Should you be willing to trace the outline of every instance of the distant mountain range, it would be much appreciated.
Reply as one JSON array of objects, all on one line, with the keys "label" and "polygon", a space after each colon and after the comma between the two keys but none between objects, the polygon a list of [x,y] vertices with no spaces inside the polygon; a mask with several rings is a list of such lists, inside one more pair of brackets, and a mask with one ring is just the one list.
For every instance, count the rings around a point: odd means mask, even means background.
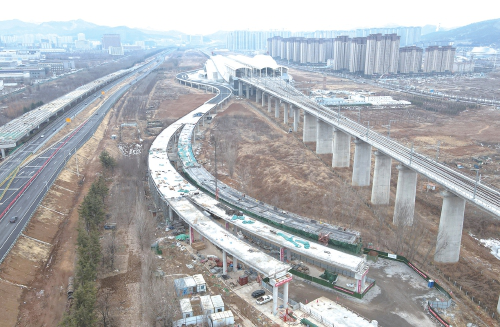
[{"label": "distant mountain range", "polygon": [[496,19],[483,21],[471,24],[461,27],[445,31],[439,31],[423,35],[421,39],[425,42],[453,42],[454,45],[473,46],[487,46],[500,47],[500,19]]},{"label": "distant mountain range", "polygon": [[61,22],[47,22],[39,24],[29,23],[18,20],[9,20],[5,21],[0,21],[0,34],[5,35],[40,34],[56,34],[60,36],[75,36],[79,33],[84,33],[87,40],[101,40],[103,34],[120,34],[122,42],[127,43],[132,43],[136,41],[149,40],[169,40],[173,42],[179,42],[184,33],[177,31],[168,31],[164,32],[143,30],[130,28],[125,26],[111,27],[97,25],[83,20],[76,20]]},{"label": "distant mountain range", "polygon": [[[87,40],[101,40],[103,34],[120,34],[123,43],[132,43],[143,40],[162,40],[166,42],[179,43],[185,33],[178,31],[153,31],[142,29],[129,28],[125,26],[111,27],[98,25],[82,20],[76,20],[61,22],[47,22],[39,24],[29,23],[18,20],[9,20],[5,21],[0,21],[0,35],[7,35],[36,34],[56,34],[60,36],[75,36],[79,33],[84,33]],[[492,45],[500,47],[500,18],[475,23],[461,27],[444,31],[432,32],[436,27],[428,24],[421,29],[423,34],[421,38],[423,42],[452,42],[456,45],[483,46],[488,46]],[[223,42],[228,32],[224,31],[220,31],[204,37],[206,41],[219,41]]]}]

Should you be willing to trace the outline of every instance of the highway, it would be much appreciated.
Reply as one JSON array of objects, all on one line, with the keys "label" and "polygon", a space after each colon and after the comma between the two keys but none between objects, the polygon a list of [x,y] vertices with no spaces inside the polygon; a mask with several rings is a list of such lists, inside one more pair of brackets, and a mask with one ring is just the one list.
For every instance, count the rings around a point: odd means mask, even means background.
[{"label": "highway", "polygon": [[318,104],[287,83],[278,78],[263,78],[247,77],[240,79],[246,83],[252,85],[268,94],[281,99],[328,123],[334,127],[363,141],[370,144],[382,152],[422,175],[439,184],[458,196],[473,203],[496,217],[500,217],[500,192],[482,183],[449,168],[400,144],[393,140],[379,134],[331,109]]},{"label": "highway", "polygon": [[[0,204],[0,264],[30,220],[32,215],[44,197],[49,188],[57,177],[67,161],[76,151],[90,139],[108,111],[130,87],[131,83],[127,83],[109,97],[91,116],[63,138],[54,144],[42,154],[20,169]],[[128,75],[128,77],[137,74],[136,80],[140,80],[149,74],[152,70],[163,62],[165,53],[156,56],[160,61],[153,61],[145,65],[137,71]],[[31,150],[40,146],[43,141],[38,137],[28,143],[19,156],[18,163],[23,155],[28,156]],[[16,223],[10,223],[9,219],[15,216],[19,217]],[[53,126],[49,125],[47,130],[55,132]],[[2,170],[7,169],[2,166]]]},{"label": "highway", "polygon": [[[55,120],[50,123],[41,131],[36,134],[29,140],[21,146],[13,153],[12,153],[0,164],[0,181],[4,181],[7,176],[27,158],[30,154],[34,153],[46,143],[62,128],[66,125],[65,119],[69,117],[73,118],[78,115],[78,113],[90,106],[101,95],[101,91],[107,92],[116,85],[122,82],[127,77],[123,77],[115,81],[87,97],[74,107],[67,111]],[[44,134],[44,138],[40,136]],[[0,188],[0,192],[4,190]],[[2,200],[0,200],[1,205]]]}]

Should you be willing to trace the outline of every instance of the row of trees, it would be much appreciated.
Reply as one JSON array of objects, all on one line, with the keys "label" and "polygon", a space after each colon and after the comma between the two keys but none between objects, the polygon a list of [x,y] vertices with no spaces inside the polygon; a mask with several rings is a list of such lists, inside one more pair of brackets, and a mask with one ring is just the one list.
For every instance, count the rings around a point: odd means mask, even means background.
[{"label": "row of trees", "polygon": [[43,105],[44,104],[43,101],[39,101],[37,102],[32,102],[30,106],[24,106],[23,109],[23,113],[26,113],[39,107]]},{"label": "row of trees", "polygon": [[[96,283],[98,270],[102,255],[100,240],[100,227],[104,222],[106,210],[106,206],[105,201],[109,190],[105,178],[101,175],[91,186],[88,192],[78,210],[79,216],[79,224],[77,242],[77,262],[75,272],[75,282],[74,301],[70,311],[66,314],[61,323],[62,326],[76,327],[91,326],[95,326],[98,321],[98,317],[96,309],[98,305],[97,302],[98,289]],[[104,322],[108,317],[102,317]]]}]

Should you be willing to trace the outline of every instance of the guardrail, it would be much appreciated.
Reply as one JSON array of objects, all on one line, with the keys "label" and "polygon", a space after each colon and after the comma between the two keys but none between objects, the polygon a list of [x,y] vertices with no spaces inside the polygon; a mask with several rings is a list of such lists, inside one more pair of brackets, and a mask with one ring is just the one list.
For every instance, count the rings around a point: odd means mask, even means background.
[{"label": "guardrail", "polygon": [[[77,145],[74,149],[69,151],[64,160],[64,164],[61,164],[48,179],[46,186],[47,191],[51,187],[59,174],[63,169],[68,160],[80,147],[84,145],[87,140],[92,136],[100,125],[96,123],[83,137],[81,141]],[[36,203],[36,208],[32,211],[20,233],[18,233],[14,240],[7,250],[5,254],[0,258],[0,264],[3,262],[12,249],[16,243],[19,237],[24,231],[28,225],[32,218],[37,208],[46,196],[48,192],[44,192],[38,203],[34,200],[30,206]],[[114,99],[112,97],[106,101],[110,101],[108,112],[111,108],[119,99],[125,92],[128,87],[124,87],[124,88],[118,91],[113,95]],[[94,116],[91,116],[83,122],[78,129],[79,130]],[[98,121],[103,121],[105,114],[100,115]],[[0,218],[7,213],[9,208],[6,208],[0,217]],[[44,153],[49,150],[50,149],[45,149]],[[38,175],[35,175],[34,181]],[[27,184],[26,188],[30,186]],[[67,134],[71,134],[71,132]]]}]

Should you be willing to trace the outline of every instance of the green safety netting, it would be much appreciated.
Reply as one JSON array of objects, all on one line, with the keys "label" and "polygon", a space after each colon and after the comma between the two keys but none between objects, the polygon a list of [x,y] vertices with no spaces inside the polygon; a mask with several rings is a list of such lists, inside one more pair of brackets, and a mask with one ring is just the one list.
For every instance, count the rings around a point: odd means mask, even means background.
[{"label": "green safety netting", "polygon": [[323,279],[327,280],[331,283],[335,282],[337,280],[338,274],[333,273],[328,271],[329,270],[325,270],[325,271],[322,275],[318,276]]},{"label": "green safety netting", "polygon": [[181,189],[179,189],[178,192],[183,193],[189,193],[189,190]]},{"label": "green safety netting", "polygon": [[292,236],[287,236],[284,234],[280,232],[279,232],[276,234],[282,237],[286,240],[290,242],[295,245],[295,247],[301,248],[299,247],[301,247],[298,243],[294,241]]},{"label": "green safety netting", "polygon": [[177,236],[176,235],[176,240],[186,241],[184,240],[189,239],[189,236],[185,234],[181,234]]}]

